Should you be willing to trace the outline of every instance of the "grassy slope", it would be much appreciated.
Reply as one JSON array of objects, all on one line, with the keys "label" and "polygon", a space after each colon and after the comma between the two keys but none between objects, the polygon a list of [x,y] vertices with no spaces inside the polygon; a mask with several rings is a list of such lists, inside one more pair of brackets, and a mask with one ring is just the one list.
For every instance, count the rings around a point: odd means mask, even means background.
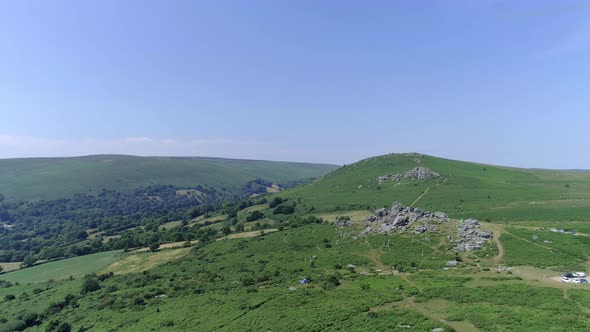
[{"label": "grassy slope", "polygon": [[[154,268],[149,273],[120,276],[103,281],[101,290],[82,297],[77,308],[66,307],[59,315],[50,318],[70,322],[76,330],[83,327],[98,331],[178,330],[183,331],[277,331],[404,330],[430,331],[436,327],[443,327],[445,331],[486,331],[509,330],[513,331],[558,330],[584,331],[590,328],[589,298],[574,286],[557,283],[545,284],[539,281],[496,272],[489,249],[467,255],[459,268],[445,271],[442,267],[452,254],[443,250],[444,234],[402,235],[387,236],[379,235],[359,239],[341,236],[342,230],[330,225],[309,225],[266,235],[260,238],[219,241],[193,251],[182,259]],[[337,288],[322,289],[325,278],[337,272],[341,283]],[[406,267],[407,273],[391,275],[393,265]],[[300,285],[298,281],[303,275],[314,280],[310,285]],[[342,267],[350,263],[357,266],[354,273]],[[161,300],[153,297],[165,293],[168,298]],[[382,270],[386,275],[380,275],[376,270]],[[42,331],[45,325],[33,330]]]},{"label": "grassy slope", "polygon": [[[153,268],[149,273],[118,276],[103,282],[101,290],[81,297],[78,308],[67,307],[35,330],[42,331],[51,319],[69,321],[76,329],[131,331],[146,330],[258,331],[407,330],[407,324],[415,330],[428,331],[435,327],[444,327],[446,331],[508,331],[558,330],[585,331],[590,329],[590,298],[587,286],[563,284],[550,280],[565,270],[588,270],[588,234],[570,235],[537,230],[535,226],[555,226],[552,221],[563,220],[563,226],[585,232],[590,194],[590,174],[506,168],[452,161],[425,156],[400,155],[373,158],[335,171],[317,182],[280,193],[298,201],[299,213],[307,213],[306,208],[314,206],[316,215],[334,215],[321,213],[341,209],[336,215],[362,214],[364,209],[388,205],[395,200],[410,204],[430,188],[415,205],[434,210],[444,210],[457,217],[470,216],[500,220],[529,220],[511,225],[483,223],[483,227],[492,227],[503,243],[504,255],[498,259],[499,251],[492,242],[484,250],[462,255],[463,261],[458,268],[443,270],[446,261],[455,257],[444,233],[429,233],[418,235],[374,235],[358,238],[343,235],[350,231],[325,224],[292,228],[255,238],[218,241],[196,250],[179,260]],[[398,185],[391,181],[378,186],[373,180],[380,175],[399,172],[416,166],[417,156],[423,165],[441,173],[441,178],[421,183],[410,182]],[[51,300],[42,293],[32,299],[37,305],[19,299],[0,303],[0,310],[8,319],[25,310],[43,310]],[[42,285],[60,294],[76,291],[79,280]],[[327,277],[340,272],[338,288],[324,290],[320,287]],[[16,294],[40,285],[21,286],[0,290],[0,297],[9,292]],[[499,264],[515,265],[514,273],[496,271]],[[315,280],[310,286],[300,286],[298,282],[302,275]],[[404,267],[405,273],[392,275],[392,266]],[[341,267],[350,263],[357,265],[355,274]],[[161,293],[169,295],[167,299],[159,300],[153,297]],[[381,270],[387,275],[379,275],[374,270]]]},{"label": "grassy slope", "polygon": [[110,251],[93,254],[41,264],[33,267],[23,269],[0,275],[0,280],[24,283],[39,282],[51,280],[65,279],[71,276],[76,277],[81,277],[87,274],[96,272],[105,267],[120,259],[119,255],[122,251]]},{"label": "grassy slope", "polygon": [[[519,169],[456,161],[415,154],[381,156],[364,160],[354,164],[337,169],[314,183],[287,191],[278,195],[297,199],[301,213],[312,207],[318,212],[324,212],[345,209],[372,209],[389,205],[394,201],[398,201],[427,209],[444,211],[457,218],[474,217],[496,221],[511,220],[590,220],[590,173],[583,172]],[[399,183],[391,180],[379,185],[375,180],[378,176],[400,172],[422,165],[440,173],[441,177],[425,181],[407,181]],[[419,200],[415,202],[425,191],[427,191]]]},{"label": "grassy slope", "polygon": [[182,186],[194,186],[199,184],[231,187],[244,185],[248,181],[259,177],[276,182],[285,182],[305,178],[318,177],[337,167],[332,165],[210,158],[143,157],[114,155],[98,155],[84,157],[62,158],[0,159],[0,193],[10,198],[25,199],[50,199],[70,196],[76,193],[91,192],[98,192],[104,188],[124,191],[152,184],[168,184]]}]

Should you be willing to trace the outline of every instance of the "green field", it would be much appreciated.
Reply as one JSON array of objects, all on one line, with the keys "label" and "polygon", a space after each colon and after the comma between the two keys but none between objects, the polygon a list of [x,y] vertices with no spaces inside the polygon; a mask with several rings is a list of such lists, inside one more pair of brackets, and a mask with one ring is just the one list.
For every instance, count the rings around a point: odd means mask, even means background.
[{"label": "green field", "polygon": [[80,277],[90,273],[96,272],[120,259],[119,255],[122,251],[110,251],[82,256],[46,263],[0,275],[0,280],[23,283],[28,283],[41,282],[51,280],[65,279],[71,276],[76,277]]},{"label": "green field", "polygon": [[86,157],[56,158],[0,159],[0,193],[9,198],[30,200],[63,198],[79,193],[98,193],[104,189],[123,191],[129,191],[139,187],[157,184],[184,186],[193,186],[202,185],[219,187],[241,187],[251,180],[262,178],[269,181],[280,183],[303,179],[319,177],[337,167],[333,165],[285,162],[194,157],[143,157],[116,155],[96,155]]}]

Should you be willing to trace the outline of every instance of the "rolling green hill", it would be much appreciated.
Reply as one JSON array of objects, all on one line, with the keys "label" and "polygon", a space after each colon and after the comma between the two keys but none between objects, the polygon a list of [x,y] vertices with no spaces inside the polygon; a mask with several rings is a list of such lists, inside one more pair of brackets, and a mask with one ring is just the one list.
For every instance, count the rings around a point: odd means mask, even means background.
[{"label": "rolling green hill", "polygon": [[[314,183],[283,192],[278,196],[290,198],[298,202],[299,211],[325,212],[343,210],[371,209],[387,206],[396,201],[427,209],[444,211],[457,218],[475,217],[494,221],[515,220],[590,220],[590,173],[575,171],[539,170],[512,168],[457,161],[416,154],[392,154],[371,158],[339,168]],[[390,180],[378,183],[377,178],[384,175],[401,173],[418,166],[427,167],[441,176],[426,180],[406,180],[398,181]]]},{"label": "rolling green hill", "polygon": [[[183,254],[162,264],[144,264],[153,255],[169,256],[172,248],[153,253],[128,253],[113,274],[92,275],[82,278],[46,280],[67,268],[69,272],[77,264],[84,264],[85,271],[100,271],[105,265],[89,256],[77,257],[0,275],[0,331],[24,330],[33,331],[136,331],[140,330],[177,331],[482,331],[588,331],[590,327],[590,286],[586,284],[561,283],[563,271],[590,271],[590,174],[584,172],[519,169],[455,161],[415,154],[400,154],[376,157],[337,169],[312,183],[274,194],[261,203],[253,205],[234,203],[240,210],[220,209],[184,225],[178,222],[165,224],[174,232],[199,231],[212,235],[192,242],[194,248],[183,248]],[[447,211],[454,219],[434,224],[436,229],[422,233],[402,230],[388,233],[365,233],[366,225],[362,220],[372,214],[373,209],[391,205],[394,200],[429,210]],[[493,235],[478,251],[456,252],[455,230],[462,225],[465,217],[490,218],[492,222],[481,222],[481,229]],[[418,166],[427,168],[439,175],[428,179],[377,180],[379,176],[401,174]],[[332,223],[339,216],[350,216],[350,224],[337,226]],[[123,258],[109,253],[100,253],[108,259]],[[246,222],[255,212],[261,213],[255,221]],[[296,210],[285,213],[284,207],[294,205]],[[554,227],[577,230],[573,232],[558,231]],[[276,197],[289,198],[283,202],[276,203]],[[127,264],[136,264],[138,268],[126,269]]]},{"label": "rolling green hill", "polygon": [[141,186],[157,184],[184,186],[193,186],[197,185],[239,187],[254,179],[259,178],[274,182],[282,183],[321,176],[337,167],[336,165],[282,162],[195,157],[144,157],[117,155],[95,155],[91,156],[66,158],[48,158],[6,159],[0,160],[0,193],[8,198],[33,200],[63,198],[78,193],[96,193],[104,189],[123,191],[129,191]]}]

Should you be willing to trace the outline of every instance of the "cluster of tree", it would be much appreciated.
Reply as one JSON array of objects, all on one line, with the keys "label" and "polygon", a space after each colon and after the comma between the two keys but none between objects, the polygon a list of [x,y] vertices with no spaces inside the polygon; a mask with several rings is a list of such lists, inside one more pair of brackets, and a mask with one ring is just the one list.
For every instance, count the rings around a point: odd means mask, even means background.
[{"label": "cluster of tree", "polygon": [[[260,192],[273,183],[260,179],[255,179],[242,188],[207,188],[199,185],[194,188],[183,188],[167,185],[157,185],[140,188],[132,192],[123,192],[104,190],[97,194],[81,194],[68,198],[36,202],[7,200],[0,194],[0,262],[21,262],[22,267],[34,265],[37,260],[50,260],[84,255],[102,251],[118,249],[127,249],[164,243],[196,240],[208,241],[218,235],[217,231],[209,229],[201,229],[199,225],[189,226],[188,221],[197,217],[219,211],[228,215],[227,226],[221,230],[224,235],[231,232],[230,225],[237,231],[244,230],[244,225],[239,223],[237,212],[254,205],[267,203],[267,198],[260,196],[251,198],[251,194]],[[274,214],[291,215],[295,210],[295,203],[278,197],[268,202]],[[253,211],[246,218],[247,223],[265,218],[261,211]],[[182,221],[181,226],[170,229],[160,229],[161,224],[178,220]],[[177,193],[181,189],[196,189],[203,195],[182,195]],[[118,235],[104,242],[104,237]],[[259,229],[264,229],[267,224],[260,224]]]},{"label": "cluster of tree", "polygon": [[244,190],[250,193],[255,194],[262,194],[267,192],[267,187],[271,187],[273,184],[272,182],[261,179],[257,179],[249,181],[246,185],[245,184]]},{"label": "cluster of tree", "polygon": [[[0,224],[9,226],[0,226],[0,262],[23,262],[25,266],[33,264],[35,259],[51,259],[83,255],[103,250],[108,250],[112,245],[105,246],[99,237],[89,240],[89,234],[96,233],[105,236],[129,233],[125,230],[141,227],[149,234],[157,233],[160,225],[169,221],[190,219],[217,209],[225,199],[236,199],[234,195],[202,187],[196,188],[205,194],[198,199],[175,193],[179,188],[172,186],[151,186],[128,193],[113,191],[103,191],[96,195],[76,195],[71,198],[34,202],[1,200],[0,205]],[[153,236],[148,240],[134,237],[130,241],[128,236],[113,245],[118,248],[132,247],[138,244],[153,243]],[[177,235],[167,233],[160,236],[167,238]]]},{"label": "cluster of tree", "polygon": [[273,209],[273,214],[290,214],[294,213],[295,209],[295,203],[290,203],[286,204],[282,204]]}]

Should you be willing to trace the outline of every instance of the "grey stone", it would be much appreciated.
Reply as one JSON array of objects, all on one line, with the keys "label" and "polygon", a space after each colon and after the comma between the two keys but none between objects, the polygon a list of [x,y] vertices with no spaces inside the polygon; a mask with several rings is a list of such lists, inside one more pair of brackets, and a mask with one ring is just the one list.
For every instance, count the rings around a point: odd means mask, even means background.
[{"label": "grey stone", "polygon": [[450,260],[452,261],[447,261],[446,265],[450,267],[454,267],[460,264],[459,263],[457,260]]}]

